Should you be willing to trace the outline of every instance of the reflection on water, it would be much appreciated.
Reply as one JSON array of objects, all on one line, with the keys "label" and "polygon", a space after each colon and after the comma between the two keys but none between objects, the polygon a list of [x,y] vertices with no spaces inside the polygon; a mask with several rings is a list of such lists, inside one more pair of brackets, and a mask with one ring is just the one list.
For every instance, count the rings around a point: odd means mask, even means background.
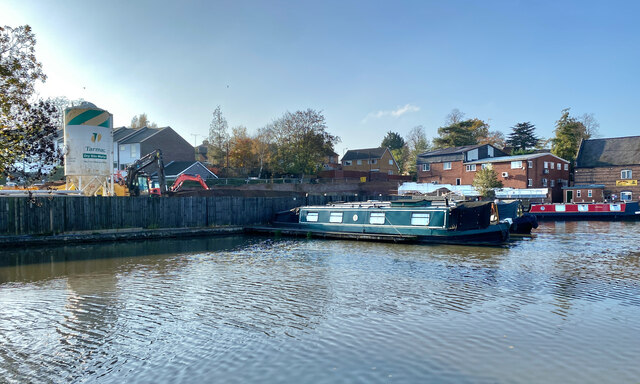
[{"label": "reflection on water", "polygon": [[640,376],[635,360],[640,353],[640,282],[639,223],[575,222],[544,222],[534,237],[517,240],[505,248],[482,247],[405,245],[345,241],[299,240],[238,237],[138,242],[11,250],[0,255],[0,382],[177,382],[474,382],[632,382]]}]

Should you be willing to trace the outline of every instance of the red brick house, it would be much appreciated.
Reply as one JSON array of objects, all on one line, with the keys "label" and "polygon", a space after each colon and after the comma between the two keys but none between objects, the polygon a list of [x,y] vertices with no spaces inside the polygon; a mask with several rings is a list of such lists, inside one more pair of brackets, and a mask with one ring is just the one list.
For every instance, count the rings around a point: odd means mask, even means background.
[{"label": "red brick house", "polygon": [[640,177],[640,136],[626,137],[583,140],[578,151],[574,173],[574,180],[576,185],[583,184],[604,184],[604,199],[630,201],[640,199],[640,187],[637,182]]},{"label": "red brick house", "polygon": [[472,185],[477,170],[490,166],[497,174],[504,187],[521,189],[532,188],[550,188],[552,200],[559,202],[563,200],[562,187],[568,185],[570,171],[569,162],[547,152],[522,155],[510,156],[490,145],[483,145],[451,148],[426,153],[419,155],[417,163],[419,182],[458,185]]}]

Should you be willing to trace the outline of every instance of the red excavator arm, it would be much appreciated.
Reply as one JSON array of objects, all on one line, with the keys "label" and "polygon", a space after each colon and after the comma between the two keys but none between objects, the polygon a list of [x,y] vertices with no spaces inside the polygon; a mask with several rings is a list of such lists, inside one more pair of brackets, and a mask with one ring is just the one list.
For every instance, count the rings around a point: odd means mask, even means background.
[{"label": "red excavator arm", "polygon": [[194,181],[200,183],[204,190],[209,190],[209,188],[202,177],[199,175],[181,174],[175,181],[170,188],[170,192],[176,192],[180,190],[182,186],[185,181]]}]

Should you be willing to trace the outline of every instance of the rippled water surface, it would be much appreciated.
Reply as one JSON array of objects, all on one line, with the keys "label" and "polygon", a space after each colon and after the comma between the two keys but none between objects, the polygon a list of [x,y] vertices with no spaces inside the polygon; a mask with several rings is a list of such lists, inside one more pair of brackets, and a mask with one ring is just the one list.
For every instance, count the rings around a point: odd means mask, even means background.
[{"label": "rippled water surface", "polygon": [[6,250],[0,251],[0,382],[185,383],[347,383],[396,382],[493,383],[640,383],[640,223],[561,222],[542,224],[535,237],[517,240],[505,248],[407,245],[341,241],[232,237]]}]

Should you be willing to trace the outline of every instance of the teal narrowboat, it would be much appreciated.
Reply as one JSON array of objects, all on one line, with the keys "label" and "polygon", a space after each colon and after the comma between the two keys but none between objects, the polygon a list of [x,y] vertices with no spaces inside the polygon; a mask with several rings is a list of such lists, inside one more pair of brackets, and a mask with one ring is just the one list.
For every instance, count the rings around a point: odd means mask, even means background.
[{"label": "teal narrowboat", "polygon": [[331,204],[324,206],[306,206],[278,214],[273,224],[278,227],[293,228],[324,237],[372,239],[376,240],[393,239],[429,243],[492,245],[506,243],[509,238],[509,222],[499,222],[497,206],[492,202],[470,202],[453,204],[423,200],[381,202],[375,201]]}]

